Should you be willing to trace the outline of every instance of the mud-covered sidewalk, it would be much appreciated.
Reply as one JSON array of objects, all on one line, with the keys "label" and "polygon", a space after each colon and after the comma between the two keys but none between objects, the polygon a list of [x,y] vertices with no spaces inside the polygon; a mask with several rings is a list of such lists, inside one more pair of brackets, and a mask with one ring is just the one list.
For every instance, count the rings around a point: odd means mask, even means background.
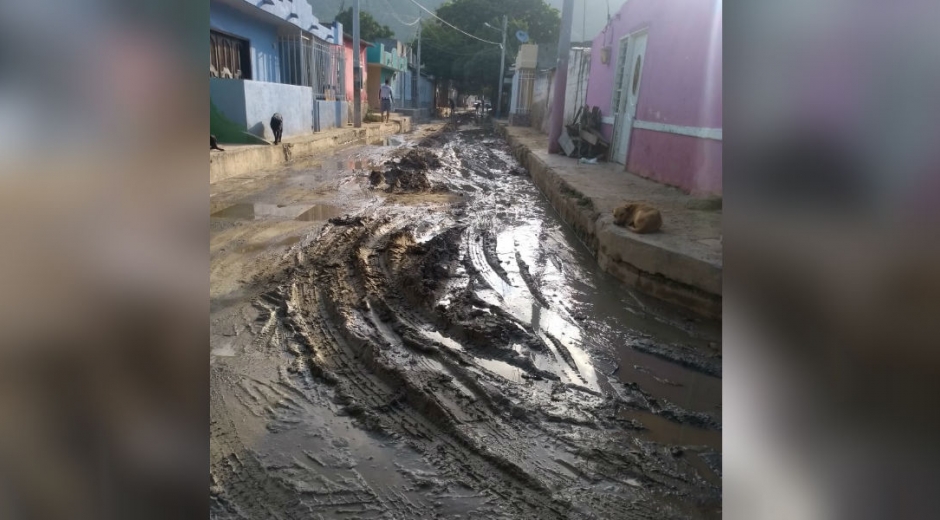
[{"label": "mud-covered sidewalk", "polygon": [[256,173],[260,171],[282,167],[296,160],[300,160],[315,154],[329,153],[334,149],[357,142],[374,142],[395,134],[407,133],[412,130],[411,118],[397,114],[387,123],[364,123],[361,128],[345,127],[331,129],[306,135],[285,138],[280,145],[264,144],[222,144],[223,151],[210,150],[209,162],[210,184],[218,182],[228,178]]},{"label": "mud-covered sidewalk", "polygon": [[721,513],[721,326],[638,293],[597,268],[591,254],[556,215],[500,136],[467,120],[458,125],[421,127],[403,140],[362,145],[266,174],[230,178],[212,186],[210,324],[210,518],[435,518],[464,519],[719,518]]},{"label": "mud-covered sidewalk", "polygon": [[[533,179],[565,221],[574,227],[582,241],[593,251],[601,267],[622,281],[644,292],[678,304],[710,317],[720,317],[722,285],[721,205],[719,200],[693,197],[677,189],[625,172],[622,165],[613,163],[581,164],[575,159],[548,153],[546,135],[534,129],[500,124],[496,129],[506,137],[513,148],[513,154],[531,173]],[[658,208],[663,215],[664,225],[660,233],[639,236],[613,224],[612,210],[624,202],[645,201]]]}]

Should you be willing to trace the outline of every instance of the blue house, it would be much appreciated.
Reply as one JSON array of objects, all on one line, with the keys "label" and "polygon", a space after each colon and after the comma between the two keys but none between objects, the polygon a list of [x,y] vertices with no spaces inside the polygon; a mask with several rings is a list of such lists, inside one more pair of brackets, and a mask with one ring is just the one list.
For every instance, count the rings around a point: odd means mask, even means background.
[{"label": "blue house", "polygon": [[341,23],[326,28],[313,13],[311,5],[305,0],[210,0],[210,130],[222,142],[256,142],[255,137],[273,140],[269,122],[273,113],[281,113],[284,119],[283,137],[300,135],[346,125],[348,117],[345,96],[344,52]]}]

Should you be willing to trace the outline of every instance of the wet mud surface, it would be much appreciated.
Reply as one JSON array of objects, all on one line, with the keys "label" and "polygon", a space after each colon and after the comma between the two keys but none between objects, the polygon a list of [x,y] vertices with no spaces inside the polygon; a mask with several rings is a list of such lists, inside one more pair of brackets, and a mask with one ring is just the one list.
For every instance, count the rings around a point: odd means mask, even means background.
[{"label": "wet mud surface", "polygon": [[[616,518],[718,518],[721,514],[721,381],[720,324],[698,319],[634,293],[603,272],[554,213],[496,135],[469,123],[411,135],[397,146],[366,146],[351,151],[360,166],[338,159],[336,169],[299,168],[266,180],[246,180],[218,188],[212,221],[210,488],[211,518],[485,518],[489,519]],[[298,217],[325,204],[307,220]]]}]

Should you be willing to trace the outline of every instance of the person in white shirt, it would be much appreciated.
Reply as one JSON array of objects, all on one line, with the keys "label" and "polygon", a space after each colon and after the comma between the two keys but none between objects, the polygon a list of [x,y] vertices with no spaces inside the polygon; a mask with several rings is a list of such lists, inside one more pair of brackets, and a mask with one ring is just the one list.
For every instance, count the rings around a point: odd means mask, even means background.
[{"label": "person in white shirt", "polygon": [[387,78],[384,84],[380,88],[381,112],[385,122],[387,123],[390,115],[391,105],[393,98],[393,91],[390,85],[390,79]]}]

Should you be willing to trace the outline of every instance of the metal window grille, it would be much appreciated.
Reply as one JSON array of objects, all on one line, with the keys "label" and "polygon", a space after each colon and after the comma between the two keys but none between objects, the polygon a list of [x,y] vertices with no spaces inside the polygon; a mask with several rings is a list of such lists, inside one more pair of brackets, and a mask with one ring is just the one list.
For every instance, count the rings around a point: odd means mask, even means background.
[{"label": "metal window grille", "polygon": [[248,57],[248,45],[247,41],[210,30],[210,76],[215,77],[234,79],[251,79],[250,68],[250,61]]},{"label": "metal window grille", "polygon": [[536,75],[535,71],[530,69],[523,69],[516,72],[519,76],[518,87],[516,94],[516,114],[525,115],[531,112]]},{"label": "metal window grille", "polygon": [[345,49],[339,45],[333,45],[302,33],[280,34],[278,42],[282,83],[301,86],[312,87],[317,98],[323,100],[343,99],[343,81],[345,77],[342,69]]},{"label": "metal window grille", "polygon": [[628,46],[628,38],[623,38],[620,43],[618,57],[618,65],[616,70],[615,81],[611,110],[612,113],[619,113],[620,109],[620,105],[623,97],[623,79]]}]

